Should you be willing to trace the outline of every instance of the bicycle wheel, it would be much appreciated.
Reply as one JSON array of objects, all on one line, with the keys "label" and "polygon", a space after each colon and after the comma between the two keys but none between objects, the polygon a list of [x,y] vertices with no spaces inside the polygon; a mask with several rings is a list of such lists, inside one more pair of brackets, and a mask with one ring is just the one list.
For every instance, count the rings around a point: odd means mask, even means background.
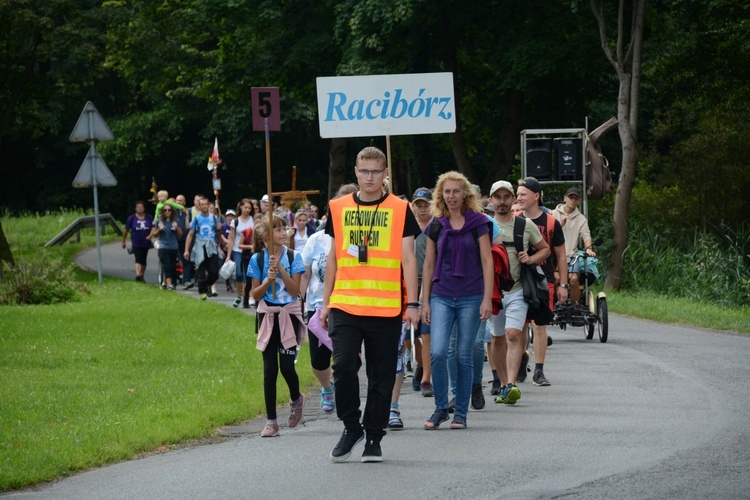
[{"label": "bicycle wheel", "polygon": [[598,315],[597,327],[599,338],[601,343],[606,343],[608,338],[608,312],[606,298],[602,297],[597,300],[597,317]]}]

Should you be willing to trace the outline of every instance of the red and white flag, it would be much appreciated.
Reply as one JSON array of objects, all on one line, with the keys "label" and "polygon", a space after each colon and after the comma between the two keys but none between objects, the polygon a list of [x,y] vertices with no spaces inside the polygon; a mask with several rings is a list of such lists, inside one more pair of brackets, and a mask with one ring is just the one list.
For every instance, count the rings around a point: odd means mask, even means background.
[{"label": "red and white flag", "polygon": [[215,138],[215,142],[213,150],[211,155],[209,158],[207,165],[207,170],[212,171],[214,167],[219,166],[222,162],[219,156],[218,144],[218,140],[219,139]]}]

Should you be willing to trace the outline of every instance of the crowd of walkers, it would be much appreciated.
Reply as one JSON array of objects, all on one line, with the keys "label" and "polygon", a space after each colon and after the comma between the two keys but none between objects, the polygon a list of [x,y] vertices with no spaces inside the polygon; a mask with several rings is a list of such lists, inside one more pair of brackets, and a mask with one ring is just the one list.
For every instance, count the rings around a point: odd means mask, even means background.
[{"label": "crowd of walkers", "polygon": [[[411,387],[425,397],[434,397],[435,409],[421,427],[432,432],[452,418],[448,428],[461,431],[469,427],[469,409],[484,409],[483,363],[488,362],[492,373],[489,393],[497,404],[515,404],[522,396],[517,384],[525,381],[530,358],[525,331],[530,321],[522,284],[521,267],[541,265],[548,282],[550,308],[569,299],[569,283],[578,283],[568,273],[567,259],[590,237],[587,224],[576,208],[581,192],[572,187],[566,194],[565,203],[552,213],[543,206],[541,183],[532,177],[520,180],[517,187],[504,180],[494,182],[487,198],[458,171],[441,174],[434,188],[418,188],[409,199],[388,193],[385,154],[370,146],[359,153],[354,171],[358,183],[341,186],[322,218],[313,204],[293,209],[270,203],[266,194],[259,199],[245,198],[224,213],[207,197],[197,194],[192,207],[187,207],[183,194],[171,199],[166,191],[159,191],[156,216],[148,215],[144,201],[135,202],[135,211],[127,220],[122,246],[135,256],[135,279],[143,282],[149,248],[159,249],[160,285],[167,290],[196,288],[202,301],[216,295],[221,265],[234,262],[234,273],[225,277],[226,293],[235,294],[234,307],[256,307],[257,349],[262,351],[267,423],[260,436],[279,436],[276,402],[278,372],[289,387],[289,429],[303,422],[305,401],[294,366],[299,347],[308,338],[312,370],[319,383],[320,407],[324,413],[336,413],[345,430],[329,455],[332,462],[346,461],[357,443],[365,441],[362,462],[382,462],[381,441],[387,431],[405,428],[398,404],[404,377],[413,377]],[[552,385],[543,372],[548,340],[544,326],[534,324],[534,384],[541,387]],[[497,291],[497,253],[507,254],[507,269],[512,285],[504,291]],[[360,409],[359,371],[364,356],[368,381],[364,412]]]}]

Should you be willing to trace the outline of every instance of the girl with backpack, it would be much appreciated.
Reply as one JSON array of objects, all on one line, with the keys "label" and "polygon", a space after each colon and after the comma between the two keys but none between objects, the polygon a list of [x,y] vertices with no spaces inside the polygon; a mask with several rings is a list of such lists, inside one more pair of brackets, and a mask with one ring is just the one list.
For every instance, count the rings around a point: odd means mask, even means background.
[{"label": "girl with backpack", "polygon": [[[279,370],[286,382],[290,393],[290,415],[288,421],[288,428],[296,427],[303,419],[304,395],[300,392],[299,379],[295,369],[296,348],[303,343],[306,331],[299,298],[300,281],[305,269],[300,255],[285,246],[287,240],[286,223],[283,217],[274,214],[271,227],[265,221],[255,229],[253,236],[255,254],[248,265],[247,275],[251,280],[251,295],[257,304],[258,338],[256,348],[263,352],[264,392],[268,421],[260,437],[272,437],[280,435],[276,411],[276,383]],[[268,253],[267,242],[273,237],[273,254]]]}]

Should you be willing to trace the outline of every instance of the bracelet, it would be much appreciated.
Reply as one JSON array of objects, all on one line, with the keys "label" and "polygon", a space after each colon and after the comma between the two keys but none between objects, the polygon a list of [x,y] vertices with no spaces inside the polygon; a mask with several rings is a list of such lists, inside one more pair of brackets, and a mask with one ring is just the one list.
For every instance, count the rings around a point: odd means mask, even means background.
[{"label": "bracelet", "polygon": [[406,304],[407,309],[408,308],[417,308],[421,307],[421,303],[417,302],[410,302]]}]

